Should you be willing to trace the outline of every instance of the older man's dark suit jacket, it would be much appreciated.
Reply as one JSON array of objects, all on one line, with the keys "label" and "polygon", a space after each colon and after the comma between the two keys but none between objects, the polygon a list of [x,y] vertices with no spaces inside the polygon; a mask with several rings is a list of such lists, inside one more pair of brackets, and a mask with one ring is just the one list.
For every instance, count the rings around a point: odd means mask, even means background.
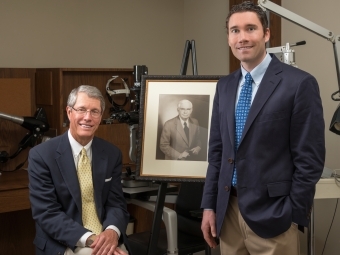
[{"label": "older man's dark suit jacket", "polygon": [[[77,242],[84,233],[89,231],[82,226],[81,209],[81,197],[78,179],[73,156],[67,133],[66,131],[64,134],[39,145],[31,149],[29,155],[29,182],[30,198],[33,217],[36,223],[36,235],[34,241],[37,255],[51,255],[64,254],[67,247],[74,249]],[[92,161],[94,192],[97,212],[104,229],[109,225],[114,225],[121,231],[121,238],[120,242],[124,242],[126,228],[128,223],[129,216],[127,211],[121,185],[121,176],[122,158],[120,150],[113,145],[101,139],[94,137],[92,144]]]},{"label": "older man's dark suit jacket", "polygon": [[[197,146],[201,147],[200,129],[198,121],[194,118],[188,118],[189,126],[189,139],[187,138],[185,133],[181,122],[179,116],[177,116],[165,122],[160,139],[160,147],[161,151],[165,154],[165,159],[177,160],[181,153],[187,150],[188,151],[193,148]],[[193,156],[190,156],[188,159],[190,160]]]},{"label": "older man's dark suit jacket", "polygon": [[273,55],[271,62],[263,78],[252,104],[243,132],[239,147],[236,153],[234,149],[235,111],[235,104],[237,89],[241,75],[239,70],[223,78],[218,82],[214,99],[209,146],[209,163],[206,177],[205,188],[201,206],[215,210],[217,231],[219,235],[226,212],[228,204],[234,164],[236,164],[238,181],[237,185],[239,210],[245,221],[255,233],[264,238],[270,238],[285,232],[293,222],[301,226],[308,226],[315,190],[315,186],[322,173],[325,155],[323,111],[317,81],[310,74],[291,66],[282,63]]}]

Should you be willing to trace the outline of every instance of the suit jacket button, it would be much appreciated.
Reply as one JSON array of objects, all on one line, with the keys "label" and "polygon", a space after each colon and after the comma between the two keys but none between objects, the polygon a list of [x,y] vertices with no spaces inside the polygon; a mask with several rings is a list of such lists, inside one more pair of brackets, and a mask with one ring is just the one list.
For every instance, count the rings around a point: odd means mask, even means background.
[{"label": "suit jacket button", "polygon": [[228,192],[230,189],[228,186],[225,186],[225,190]]},{"label": "suit jacket button", "polygon": [[228,161],[228,163],[233,164],[234,162],[235,161],[231,158],[229,158]]}]

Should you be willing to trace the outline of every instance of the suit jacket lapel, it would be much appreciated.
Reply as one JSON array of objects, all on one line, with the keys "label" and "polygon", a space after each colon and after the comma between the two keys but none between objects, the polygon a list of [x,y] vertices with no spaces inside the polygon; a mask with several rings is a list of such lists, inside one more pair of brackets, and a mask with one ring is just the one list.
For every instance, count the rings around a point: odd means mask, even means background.
[{"label": "suit jacket lapel", "polygon": [[61,137],[60,143],[56,151],[57,155],[56,156],[56,161],[59,167],[59,169],[62,175],[70,193],[74,200],[78,208],[79,212],[82,212],[80,188],[77,174],[73,156],[72,151],[68,137],[68,132],[65,132]]},{"label": "suit jacket lapel", "polygon": [[180,135],[184,141],[184,142],[188,144],[189,147],[189,142],[184,131],[182,124],[178,116],[177,118],[176,125],[176,129],[177,131]]},{"label": "suit jacket lapel", "polygon": [[103,208],[101,196],[104,185],[105,184],[106,172],[108,168],[108,156],[104,151],[104,150],[100,145],[100,141],[98,138],[94,137],[92,144],[92,171],[94,190],[95,202],[97,209],[98,215],[101,216],[102,214],[102,208]]},{"label": "suit jacket lapel", "polygon": [[194,124],[193,123],[191,119],[190,118],[188,119],[189,125],[189,147],[190,149],[194,140],[194,135],[196,134],[197,130],[197,126]]},{"label": "suit jacket lapel", "polygon": [[244,137],[254,121],[256,117],[264,106],[268,99],[272,94],[282,79],[276,75],[282,71],[282,63],[274,56],[272,56],[272,60],[267,69],[263,78],[261,82],[258,90],[252,104],[246,121],[242,136],[240,143],[240,145]]},{"label": "suit jacket lapel", "polygon": [[227,84],[226,89],[226,99],[227,118],[227,122],[229,133],[230,142],[233,149],[235,146],[235,112],[236,96],[240,78],[241,74],[240,68],[239,70],[238,70],[234,73],[233,77],[230,81],[230,84]]}]

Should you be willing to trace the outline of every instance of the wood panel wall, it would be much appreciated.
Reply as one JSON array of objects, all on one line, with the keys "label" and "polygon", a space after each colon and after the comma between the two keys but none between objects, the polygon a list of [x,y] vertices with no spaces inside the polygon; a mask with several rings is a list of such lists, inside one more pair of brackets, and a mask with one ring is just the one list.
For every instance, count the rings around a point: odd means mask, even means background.
[{"label": "wood panel wall", "polygon": [[[5,163],[0,163],[0,171],[5,171],[0,176],[0,255],[15,255],[20,254],[35,255],[33,242],[35,231],[28,196],[28,178],[26,170],[19,170],[10,172],[27,159],[29,147],[21,152],[18,156]],[[27,68],[0,68],[0,87],[1,91],[0,100],[0,112],[20,117],[27,116],[33,116],[36,110],[34,88],[35,90],[35,69]],[[28,131],[19,125],[7,120],[0,119],[0,151],[7,151],[11,156],[18,148],[19,143]],[[27,163],[23,167],[27,167]]]},{"label": "wood panel wall", "polygon": [[[36,110],[34,88],[35,90],[35,69],[31,68],[0,68],[0,112],[2,113],[20,117],[27,116],[32,116]],[[26,134],[28,130],[10,121],[0,118],[0,151],[6,151],[11,155],[17,151],[19,143]],[[21,152],[18,156],[13,159],[9,160],[5,163],[0,163],[0,172],[14,170],[19,165],[25,161],[27,157],[29,148]],[[27,164],[23,165],[27,167]]]}]

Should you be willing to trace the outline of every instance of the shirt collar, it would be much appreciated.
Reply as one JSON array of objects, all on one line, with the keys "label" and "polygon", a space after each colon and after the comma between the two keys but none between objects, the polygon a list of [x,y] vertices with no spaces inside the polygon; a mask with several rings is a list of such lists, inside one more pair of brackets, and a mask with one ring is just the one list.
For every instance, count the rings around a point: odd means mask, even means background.
[{"label": "shirt collar", "polygon": [[68,136],[70,143],[72,151],[74,157],[77,157],[80,153],[83,148],[85,148],[87,152],[88,156],[89,155],[89,151],[88,151],[92,144],[93,138],[87,145],[83,146],[75,140],[70,131],[69,129],[68,131]]},{"label": "shirt collar", "polygon": [[188,119],[185,121],[184,121],[179,117],[180,120],[183,127],[184,127],[184,122],[186,122],[187,123],[187,127],[189,127],[189,119]]},{"label": "shirt collar", "polygon": [[[270,63],[272,58],[271,58],[270,54],[267,53],[265,57],[260,64],[253,69],[250,73],[254,82],[257,85],[255,86],[259,86],[260,83]],[[245,76],[248,73],[241,65],[242,79],[243,81]],[[242,83],[243,85],[243,82]]]}]

